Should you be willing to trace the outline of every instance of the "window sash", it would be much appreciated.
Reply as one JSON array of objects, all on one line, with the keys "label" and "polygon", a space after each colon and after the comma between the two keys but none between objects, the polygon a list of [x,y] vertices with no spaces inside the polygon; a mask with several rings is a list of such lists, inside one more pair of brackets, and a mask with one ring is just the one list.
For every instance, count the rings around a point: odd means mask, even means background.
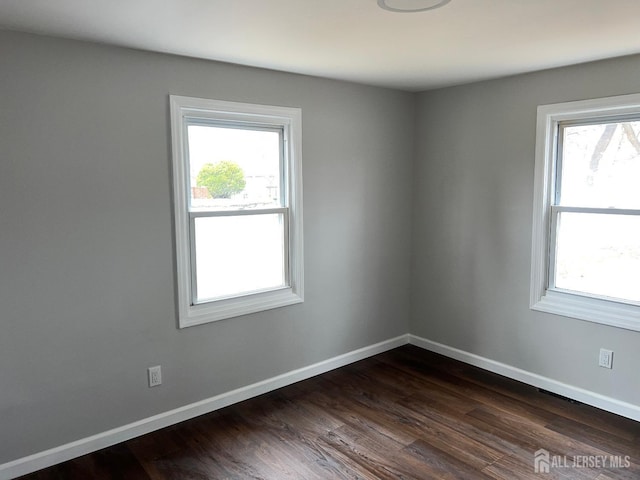
[{"label": "window sash", "polygon": [[[281,206],[285,207],[289,206],[289,202],[290,196],[288,192],[289,188],[288,180],[289,176],[285,154],[286,148],[286,144],[288,143],[287,134],[284,127],[280,125],[261,124],[252,122],[231,121],[207,118],[188,116],[184,116],[184,131],[187,132],[190,126],[195,126],[257,131],[272,132],[279,134],[279,201]],[[187,208],[189,212],[224,211],[215,207],[193,207],[191,192],[192,187],[190,175],[185,179],[188,183],[186,192],[187,196],[186,201]],[[190,161],[188,135],[185,147],[187,151],[187,171],[190,171]]]},{"label": "window sash", "polygon": [[547,289],[552,291],[583,296],[586,297],[633,305],[640,305],[637,301],[619,297],[614,297],[577,290],[572,290],[561,288],[556,286],[556,275],[558,240],[558,226],[560,217],[562,213],[594,214],[611,215],[640,216],[640,209],[626,209],[583,207],[552,205],[550,207],[551,216],[550,229],[550,244],[549,253]]},{"label": "window sash", "polygon": [[561,205],[563,204],[561,187],[564,173],[563,165],[564,159],[564,148],[565,132],[566,128],[594,125],[604,125],[619,124],[629,122],[640,122],[640,112],[621,115],[607,115],[603,114],[584,119],[577,119],[552,122],[552,128],[554,129],[552,154],[554,158],[550,159],[553,163],[551,187],[552,187],[552,197],[551,201],[552,205]]},{"label": "window sash", "polygon": [[[201,211],[189,212],[190,267],[191,277],[191,306],[204,305],[226,299],[244,296],[257,293],[287,289],[291,289],[290,250],[290,209],[282,206],[281,208],[223,211]],[[209,299],[198,300],[197,267],[196,230],[195,222],[197,218],[212,218],[227,217],[250,216],[271,215],[273,214],[281,214],[283,221],[283,259],[284,285],[276,287],[257,290],[242,291],[235,294]]]}]

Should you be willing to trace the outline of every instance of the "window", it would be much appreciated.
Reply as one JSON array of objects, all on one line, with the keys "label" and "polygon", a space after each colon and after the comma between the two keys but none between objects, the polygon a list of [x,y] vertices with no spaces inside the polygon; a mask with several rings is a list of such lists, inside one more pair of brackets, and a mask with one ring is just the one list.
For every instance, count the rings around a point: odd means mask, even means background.
[{"label": "window", "polygon": [[531,291],[531,308],[571,317],[640,331],[640,95],[623,96],[542,106],[538,107]]},{"label": "window", "polygon": [[173,169],[179,313],[180,328],[303,302],[303,289],[301,139],[301,110],[296,108],[257,105],[175,96],[170,96],[173,155]]}]

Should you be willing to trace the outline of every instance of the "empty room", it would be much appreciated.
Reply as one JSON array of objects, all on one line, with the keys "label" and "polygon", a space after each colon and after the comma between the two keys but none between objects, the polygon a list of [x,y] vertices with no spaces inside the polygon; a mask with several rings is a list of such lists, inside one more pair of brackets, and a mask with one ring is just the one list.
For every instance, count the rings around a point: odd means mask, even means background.
[{"label": "empty room", "polygon": [[640,63],[640,1],[625,0],[1,0],[0,11],[0,480],[127,479],[640,479]]}]

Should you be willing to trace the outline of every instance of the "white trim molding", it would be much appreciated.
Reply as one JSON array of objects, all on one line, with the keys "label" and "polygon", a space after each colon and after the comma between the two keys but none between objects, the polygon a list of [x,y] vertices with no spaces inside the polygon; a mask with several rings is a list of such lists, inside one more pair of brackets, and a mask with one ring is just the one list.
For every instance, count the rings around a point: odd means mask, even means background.
[{"label": "white trim molding", "polygon": [[509,365],[471,353],[424,338],[409,334],[409,343],[416,346],[463,362],[526,384],[552,392],[613,413],[635,420],[640,422],[640,406],[626,402],[561,382]]},{"label": "white trim molding", "polygon": [[409,343],[409,335],[406,334],[368,346],[304,367],[243,387],[126,425],[0,465],[0,480],[7,480],[31,473],[36,471],[137,437],[225,407],[292,384],[401,346]]},{"label": "white trim molding", "polygon": [[[530,309],[640,332],[640,306],[636,303],[590,295],[583,292],[573,292],[555,288],[552,266],[555,249],[555,228],[553,208],[559,211],[560,207],[555,205],[559,137],[559,128],[562,123],[571,122],[615,121],[633,116],[636,121],[640,116],[640,94],[632,94],[618,96],[537,106],[537,115],[533,211],[530,293]],[[638,210],[606,209],[586,209],[581,206],[580,211],[597,211],[602,214],[615,211],[619,214],[638,214]],[[563,206],[561,210],[570,211],[573,209]]]},{"label": "white trim molding", "polygon": [[[169,95],[171,117],[173,201],[174,205],[178,315],[178,327],[183,328],[304,302],[304,287],[302,141],[302,112],[301,108],[242,103],[219,100]],[[233,209],[227,212],[207,211],[209,216],[279,213],[284,220],[283,235],[284,252],[282,268],[285,274],[284,285],[271,287],[261,291],[240,291],[226,297],[196,302],[197,277],[195,263],[195,218],[204,214],[194,211],[190,202],[189,137],[188,130],[190,125],[229,126],[246,129],[256,128],[280,130],[282,135],[281,172],[281,204],[276,208]]]}]

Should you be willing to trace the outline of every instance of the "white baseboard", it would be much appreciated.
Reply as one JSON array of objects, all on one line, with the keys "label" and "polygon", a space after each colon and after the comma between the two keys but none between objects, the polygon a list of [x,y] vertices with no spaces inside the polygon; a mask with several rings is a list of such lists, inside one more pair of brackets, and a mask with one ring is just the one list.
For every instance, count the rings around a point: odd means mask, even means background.
[{"label": "white baseboard", "polygon": [[39,470],[137,437],[219,409],[230,405],[315,376],[366,358],[409,343],[409,334],[401,336],[349,352],[312,365],[295,370],[225,393],[163,413],[120,427],[0,465],[0,480],[7,480]]},{"label": "white baseboard", "polygon": [[425,349],[504,376],[575,400],[640,422],[640,406],[625,402],[561,382],[530,372],[465,351],[410,334],[409,343]]}]

